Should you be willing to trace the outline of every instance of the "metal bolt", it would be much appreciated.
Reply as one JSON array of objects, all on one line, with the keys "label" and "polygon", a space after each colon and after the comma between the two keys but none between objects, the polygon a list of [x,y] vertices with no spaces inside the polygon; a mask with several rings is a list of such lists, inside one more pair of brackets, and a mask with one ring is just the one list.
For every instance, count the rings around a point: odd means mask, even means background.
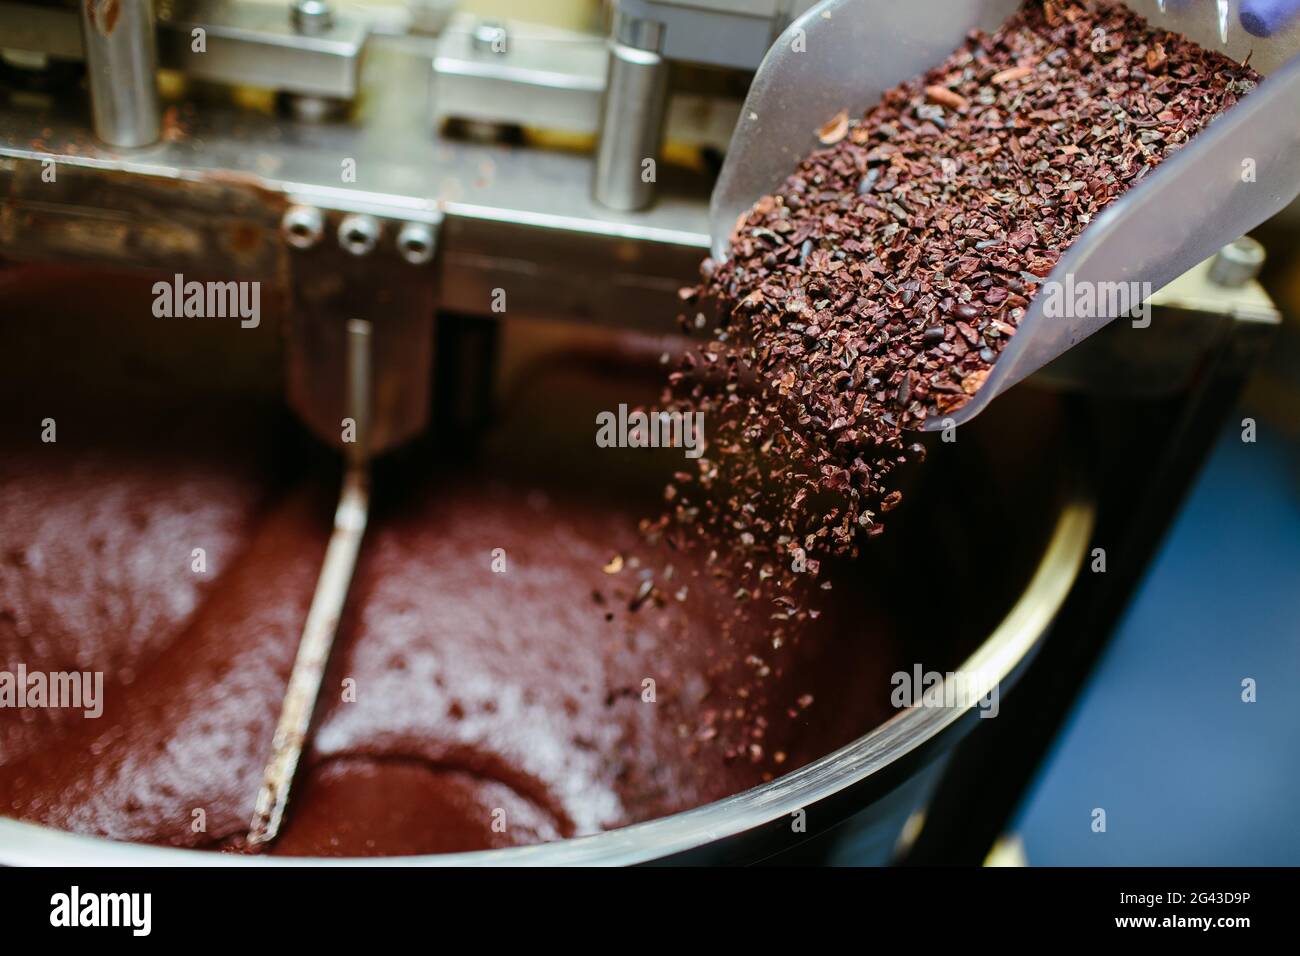
[{"label": "metal bolt", "polygon": [[340,101],[332,98],[300,94],[294,94],[286,97],[287,104],[294,118],[306,123],[320,123],[343,111],[344,107]]},{"label": "metal bolt", "polygon": [[436,239],[433,228],[426,223],[408,222],[401,228],[397,241],[398,250],[403,259],[413,265],[423,265],[432,260],[435,251]]},{"label": "metal bolt", "polygon": [[287,243],[294,248],[304,250],[312,248],[320,241],[324,232],[324,218],[320,210],[309,206],[296,205],[290,207],[284,214],[281,224],[281,232]]},{"label": "metal bolt", "polygon": [[508,52],[509,35],[505,24],[497,20],[481,20],[476,23],[471,36],[472,47],[476,52],[504,54]]},{"label": "metal bolt", "polygon": [[294,0],[291,10],[291,21],[296,31],[304,36],[321,36],[333,28],[333,13],[326,0]]},{"label": "metal bolt", "polygon": [[1261,270],[1266,257],[1264,247],[1250,236],[1245,236],[1222,247],[1211,262],[1208,275],[1210,281],[1221,286],[1233,288],[1245,285],[1257,276]]},{"label": "metal bolt", "polygon": [[381,234],[381,226],[374,217],[362,214],[351,214],[344,217],[339,227],[338,238],[340,246],[346,251],[357,256],[368,255],[377,245]]}]

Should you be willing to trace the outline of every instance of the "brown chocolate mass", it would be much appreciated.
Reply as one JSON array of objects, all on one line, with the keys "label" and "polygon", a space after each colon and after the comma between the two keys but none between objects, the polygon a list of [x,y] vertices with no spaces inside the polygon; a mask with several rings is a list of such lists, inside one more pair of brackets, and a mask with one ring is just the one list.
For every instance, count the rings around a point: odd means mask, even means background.
[{"label": "brown chocolate mass", "polygon": [[[804,634],[775,641],[767,615],[736,616],[730,588],[718,581],[705,552],[677,553],[667,543],[647,544],[637,525],[682,457],[680,450],[599,449],[591,441],[596,411],[654,393],[656,369],[567,361],[561,354],[523,376],[487,436],[435,435],[377,467],[374,511],[277,854],[367,855],[491,848],[590,833],[674,812],[754,786],[846,743],[888,716],[888,673],[901,665],[884,619],[866,593],[849,590]],[[5,395],[10,412],[0,429],[0,667],[104,671],[104,713],[95,720],[67,710],[0,709],[0,813],[114,839],[216,849],[240,849],[330,525],[337,462],[298,438],[275,403],[240,402],[174,381],[158,392],[97,391],[58,377],[30,375]],[[42,443],[41,420],[53,407],[59,440]],[[34,332],[28,357],[48,355]],[[205,550],[205,571],[195,571],[195,548]],[[38,282],[25,295],[49,295]]]}]

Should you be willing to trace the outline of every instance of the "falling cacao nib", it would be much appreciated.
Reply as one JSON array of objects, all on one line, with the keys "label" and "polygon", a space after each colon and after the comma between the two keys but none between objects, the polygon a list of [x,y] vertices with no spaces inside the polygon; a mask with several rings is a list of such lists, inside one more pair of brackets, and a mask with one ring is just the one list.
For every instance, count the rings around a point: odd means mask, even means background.
[{"label": "falling cacao nib", "polygon": [[[671,379],[664,401],[680,409],[704,412],[711,445],[695,476],[678,476],[670,512],[652,528],[678,540],[700,537],[733,569],[760,579],[775,617],[799,617],[804,602],[779,603],[829,555],[855,555],[861,538],[881,533],[880,515],[899,506],[901,495],[889,482],[898,465],[925,452],[906,433],[961,406],[978,390],[1058,260],[1098,214],[1260,81],[1254,70],[1148,23],[1117,2],[1032,1],[994,33],[975,32],[938,67],[889,91],[862,118],[846,122],[839,114],[818,131],[823,143],[770,195],[762,197],[737,223],[725,262],[704,262],[701,286],[686,293],[688,331],[712,327],[711,337]],[[810,131],[827,118],[810,118]]]}]

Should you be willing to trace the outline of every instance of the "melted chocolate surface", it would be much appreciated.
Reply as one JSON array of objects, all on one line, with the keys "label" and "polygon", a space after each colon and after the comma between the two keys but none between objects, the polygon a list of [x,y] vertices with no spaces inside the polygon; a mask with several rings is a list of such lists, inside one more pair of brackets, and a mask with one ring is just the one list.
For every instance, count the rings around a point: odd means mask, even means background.
[{"label": "melted chocolate surface", "polygon": [[[277,854],[344,855],[432,853],[532,843],[605,830],[688,808],[755,786],[848,742],[890,715],[888,673],[903,665],[879,600],[851,586],[827,594],[820,617],[804,632],[775,642],[766,613],[743,613],[704,555],[647,543],[638,529],[672,469],[681,467],[681,450],[597,449],[592,440],[595,411],[653,397],[659,373],[552,357],[518,380],[487,435],[438,434],[378,466],[375,506]],[[147,843],[240,850],[329,530],[338,472],[335,458],[307,444],[277,402],[214,393],[176,377],[153,388],[106,390],[50,357],[50,336],[19,332],[15,354],[51,359],[10,392],[0,439],[0,667],[104,673],[104,712],[97,720],[66,709],[0,709],[0,813],[81,833]],[[40,440],[45,416],[57,418],[58,442]],[[204,549],[204,571],[195,571],[195,549]]]}]

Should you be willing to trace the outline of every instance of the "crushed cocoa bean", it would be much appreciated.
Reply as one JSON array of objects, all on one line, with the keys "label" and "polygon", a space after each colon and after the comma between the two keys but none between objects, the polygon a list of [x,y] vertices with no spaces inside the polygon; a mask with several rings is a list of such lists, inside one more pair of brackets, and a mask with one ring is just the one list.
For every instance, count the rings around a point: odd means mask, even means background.
[{"label": "crushed cocoa bean", "polygon": [[683,548],[700,535],[719,556],[719,575],[781,622],[803,620],[809,613],[799,581],[813,579],[826,556],[856,554],[861,541],[883,531],[880,515],[899,506],[903,495],[889,484],[897,466],[924,453],[905,433],[959,408],[977,391],[1060,257],[1098,214],[1259,82],[1254,70],[1150,24],[1111,0],[1031,0],[996,32],[974,32],[944,63],[888,92],[858,120],[837,113],[818,132],[824,144],[737,222],[726,261],[703,263],[701,286],[683,291],[688,331],[714,320],[711,339],[670,376],[665,403],[705,414],[711,444],[696,473],[679,475],[668,498],[672,510],[648,528]]}]

